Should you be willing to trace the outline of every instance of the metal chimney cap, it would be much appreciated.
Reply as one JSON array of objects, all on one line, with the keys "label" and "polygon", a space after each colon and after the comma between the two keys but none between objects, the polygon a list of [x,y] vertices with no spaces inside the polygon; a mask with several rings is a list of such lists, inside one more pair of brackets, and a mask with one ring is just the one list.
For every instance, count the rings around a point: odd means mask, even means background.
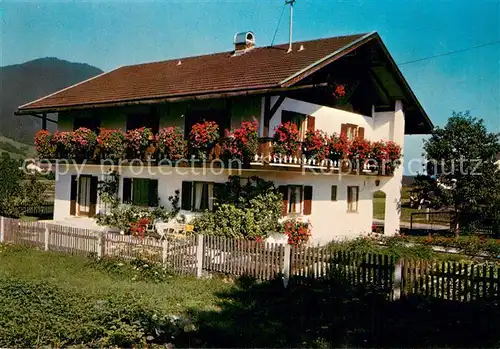
[{"label": "metal chimney cap", "polygon": [[246,31],[244,32],[240,32],[235,34],[234,37],[234,44],[255,44],[255,36],[253,32],[251,31]]}]

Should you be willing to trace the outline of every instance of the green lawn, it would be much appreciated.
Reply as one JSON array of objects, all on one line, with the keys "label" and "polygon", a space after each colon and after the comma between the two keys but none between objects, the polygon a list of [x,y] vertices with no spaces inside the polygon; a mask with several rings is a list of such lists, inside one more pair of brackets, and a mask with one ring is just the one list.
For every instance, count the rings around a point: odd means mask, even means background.
[{"label": "green lawn", "polygon": [[[500,340],[497,329],[500,313],[497,305],[486,301],[462,303],[429,299],[410,299],[394,302],[386,300],[386,289],[369,286],[353,287],[340,273],[331,281],[307,281],[303,283],[292,282],[287,290],[280,279],[267,283],[255,283],[245,277],[232,284],[218,277],[211,279],[198,279],[187,277],[173,277],[155,280],[155,273],[146,274],[149,266],[134,267],[115,261],[98,262],[86,258],[0,245],[0,347],[136,347],[165,348],[165,344],[171,343],[178,347],[310,347],[319,348],[344,347],[498,347]],[[131,275],[150,275],[149,281],[134,281]]]},{"label": "green lawn", "polygon": [[[384,219],[385,209],[385,197],[375,196],[373,200],[374,210],[373,215],[374,219]],[[425,212],[425,210],[420,210],[408,207],[408,201],[403,198],[403,205],[401,209],[401,221],[406,222],[410,222],[412,213],[420,212],[421,213]]]},{"label": "green lawn", "polygon": [[[153,277],[141,278],[146,281],[134,281],[137,275],[142,273],[121,262],[98,263],[90,258],[74,256],[4,245],[0,245],[0,347],[28,347],[48,345],[61,346],[83,341],[87,345],[100,345],[116,344],[127,347],[134,343],[119,338],[138,338],[136,342],[141,343],[140,336],[147,337],[147,331],[133,327],[129,327],[130,323],[140,322],[147,323],[141,327],[152,329],[150,323],[155,319],[165,315],[184,316],[192,309],[202,311],[217,312],[218,293],[229,289],[231,285],[218,279],[197,279],[193,277],[167,276],[159,282]],[[107,318],[111,317],[123,320],[119,324],[115,324]],[[61,329],[54,328],[57,324]]]}]

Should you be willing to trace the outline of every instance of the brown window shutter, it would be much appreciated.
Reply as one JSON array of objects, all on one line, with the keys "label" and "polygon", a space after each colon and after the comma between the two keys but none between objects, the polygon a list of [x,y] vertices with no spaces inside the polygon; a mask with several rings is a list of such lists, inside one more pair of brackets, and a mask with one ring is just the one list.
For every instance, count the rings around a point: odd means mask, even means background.
[{"label": "brown window shutter", "polygon": [[288,186],[284,185],[278,187],[279,192],[283,195],[282,208],[282,215],[285,216],[288,214]]},{"label": "brown window shutter", "polygon": [[358,137],[362,139],[364,139],[365,135],[365,129],[363,127],[359,127],[358,130]]},{"label": "brown window shutter", "polygon": [[132,179],[130,178],[123,178],[123,189],[122,202],[125,203],[130,203],[132,198],[131,199],[132,185]]},{"label": "brown window shutter", "polygon": [[315,132],[315,117],[313,116],[307,116],[307,131]]},{"label": "brown window shutter", "polygon": [[192,182],[188,181],[183,181],[182,183],[181,198],[181,209],[186,210],[191,210],[192,208],[192,189],[193,185]]},{"label": "brown window shutter", "polygon": [[313,191],[313,187],[311,186],[305,186],[304,189],[304,195],[303,214],[306,215],[310,215],[312,211],[312,203]]},{"label": "brown window shutter", "polygon": [[70,191],[70,215],[76,215],[76,208],[77,194],[78,182],[76,174],[71,176],[71,181],[70,186],[71,184]]},{"label": "brown window shutter", "polygon": [[90,188],[90,194],[89,217],[91,217],[95,216],[96,212],[97,200],[98,177],[94,176],[91,177]]},{"label": "brown window shutter", "polygon": [[342,124],[341,127],[341,135],[347,135],[347,133],[348,125],[346,124]]},{"label": "brown window shutter", "polygon": [[158,180],[154,179],[150,179],[149,181],[148,194],[148,206],[151,207],[156,207],[158,204]]}]

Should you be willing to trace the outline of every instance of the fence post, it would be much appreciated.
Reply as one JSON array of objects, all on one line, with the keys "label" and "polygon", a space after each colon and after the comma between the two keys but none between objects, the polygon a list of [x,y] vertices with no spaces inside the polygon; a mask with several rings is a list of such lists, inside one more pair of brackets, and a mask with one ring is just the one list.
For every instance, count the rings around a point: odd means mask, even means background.
[{"label": "fence post", "polygon": [[167,261],[168,242],[166,238],[165,237],[162,242],[162,264],[165,265],[166,265]]},{"label": "fence post", "polygon": [[401,259],[396,263],[394,271],[394,281],[393,296],[393,300],[398,300],[401,298],[402,284],[402,273],[404,261],[405,260]]},{"label": "fence post", "polygon": [[100,259],[105,256],[105,233],[99,230],[96,243],[97,245],[97,255],[98,259]]},{"label": "fence post", "polygon": [[197,238],[197,243],[196,254],[197,264],[196,275],[198,278],[202,277],[203,261],[203,244],[204,236],[198,233]]},{"label": "fence post", "polygon": [[3,243],[5,240],[5,218],[2,216],[0,219],[0,243]]},{"label": "fence post", "polygon": [[48,251],[49,249],[49,240],[50,232],[48,227],[46,226],[45,225],[44,234],[44,247],[45,251]]},{"label": "fence post", "polygon": [[284,264],[283,273],[283,283],[285,288],[287,288],[289,282],[290,276],[291,262],[291,245],[287,244],[285,245],[284,256],[284,261],[283,266]]}]

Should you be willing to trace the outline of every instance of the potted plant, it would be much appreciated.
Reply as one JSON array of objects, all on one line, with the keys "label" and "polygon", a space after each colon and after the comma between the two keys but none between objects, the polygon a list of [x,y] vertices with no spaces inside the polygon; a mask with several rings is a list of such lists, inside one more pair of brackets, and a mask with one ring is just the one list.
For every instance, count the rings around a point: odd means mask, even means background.
[{"label": "potted plant", "polygon": [[326,160],[329,156],[328,138],[327,134],[320,130],[316,130],[314,131],[307,131],[305,136],[305,140],[303,144],[303,151],[307,158],[314,158],[318,161]]},{"label": "potted plant", "polygon": [[166,159],[170,161],[176,161],[181,159],[185,157],[187,143],[184,139],[183,131],[179,128],[171,127],[166,128],[162,128],[156,136],[156,141],[158,157],[159,160]]},{"label": "potted plant", "polygon": [[120,130],[110,129],[101,128],[97,140],[100,156],[103,159],[109,159],[114,161],[118,161],[122,159],[124,155],[126,147],[125,138],[124,132]]},{"label": "potted plant", "polygon": [[74,158],[80,161],[87,159],[93,159],[96,145],[97,143],[97,137],[94,132],[87,128],[79,128],[73,132],[71,139],[72,145],[72,149],[74,153]]},{"label": "potted plant", "polygon": [[375,141],[377,142],[372,142],[371,147],[370,157],[376,164],[377,165],[372,168],[372,171],[379,169],[379,171],[382,167],[382,165],[386,163],[388,158],[386,150],[386,143],[383,141]]},{"label": "potted plant", "polygon": [[370,157],[371,149],[371,145],[370,141],[360,137],[356,137],[351,143],[351,148],[350,152],[352,157],[351,159],[354,166],[352,167],[358,168],[360,165],[362,170],[365,161]]},{"label": "potted plant", "polygon": [[226,158],[237,159],[248,165],[252,160],[259,148],[258,131],[258,121],[245,121],[247,122],[242,122],[241,127],[233,131],[229,135],[229,140],[224,145],[224,154]]},{"label": "potted plant", "polygon": [[358,83],[354,84],[350,84],[344,83],[334,82],[332,86],[332,95],[334,102],[335,107],[347,111],[352,111],[353,109],[352,105],[349,101],[351,97],[358,85]]},{"label": "potted plant", "polygon": [[40,159],[54,159],[55,155],[56,148],[52,141],[52,135],[49,131],[45,130],[40,130],[35,137],[35,146],[37,154]]},{"label": "potted plant", "polygon": [[300,147],[301,147],[300,134],[299,130],[296,124],[289,122],[284,123],[276,127],[273,139],[273,154],[280,156],[295,156],[299,157]]},{"label": "potted plant", "polygon": [[219,127],[216,122],[210,121],[205,121],[200,123],[196,123],[192,128],[189,135],[190,144],[193,154],[196,158],[201,159],[208,159],[210,151],[216,144],[220,137],[219,131]]},{"label": "potted plant", "polygon": [[393,141],[388,141],[386,144],[386,148],[387,158],[388,160],[386,166],[386,174],[392,174],[397,167],[401,164],[402,152],[401,148],[398,144]]},{"label": "potted plant", "polygon": [[127,158],[131,160],[134,159],[147,160],[147,155],[151,153],[150,149],[152,145],[151,142],[153,134],[150,128],[141,127],[137,129],[127,131],[125,136],[126,144],[126,150]]},{"label": "potted plant", "polygon": [[61,131],[54,133],[51,138],[51,144],[54,148],[55,153],[54,154],[56,159],[73,159],[74,157],[73,143],[72,142],[73,132]]}]

